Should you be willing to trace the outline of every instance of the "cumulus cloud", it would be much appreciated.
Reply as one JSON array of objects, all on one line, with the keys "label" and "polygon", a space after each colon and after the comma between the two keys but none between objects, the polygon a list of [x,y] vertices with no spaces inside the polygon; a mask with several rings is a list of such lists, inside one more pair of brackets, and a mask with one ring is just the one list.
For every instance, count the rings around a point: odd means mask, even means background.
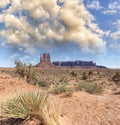
[{"label": "cumulus cloud", "polygon": [[[76,42],[83,50],[92,51],[98,51],[104,49],[105,45],[105,41],[102,38],[104,34],[104,33],[95,22],[95,19],[89,12],[85,7],[83,3],[78,0],[65,0],[59,1],[65,4],[58,5],[56,0],[50,0],[52,1],[46,0],[11,0],[11,6],[3,11],[3,12],[0,16],[0,22],[4,22],[6,29],[2,30],[0,34],[7,42],[8,43],[14,46],[17,46],[24,49],[28,50],[28,51],[32,49],[41,48],[47,45],[48,46],[53,43],[56,42],[60,42],[62,43],[72,41]],[[4,6],[8,4],[10,2],[6,3]]]},{"label": "cumulus cloud", "polygon": [[114,24],[117,30],[117,31],[111,33],[110,36],[112,39],[116,40],[120,39],[120,20],[117,20]]},{"label": "cumulus cloud", "polygon": [[97,0],[93,0],[92,2],[87,4],[87,7],[91,9],[94,9],[99,10],[103,8],[100,4],[101,3]]}]

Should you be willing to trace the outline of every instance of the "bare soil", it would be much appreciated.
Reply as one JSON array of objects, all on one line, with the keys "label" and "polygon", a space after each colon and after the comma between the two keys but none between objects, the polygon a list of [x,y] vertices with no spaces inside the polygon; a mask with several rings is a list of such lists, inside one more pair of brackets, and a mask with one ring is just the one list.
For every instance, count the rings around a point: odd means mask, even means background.
[{"label": "bare soil", "polygon": [[[76,92],[70,97],[66,97],[64,93],[59,95],[52,95],[51,93],[50,97],[60,108],[60,119],[61,125],[120,125],[120,95],[118,94],[113,94],[113,90],[118,90],[115,92],[119,91],[119,87],[118,87],[111,81],[109,81],[109,75],[111,76],[112,74],[107,74],[107,76],[104,76],[105,72],[103,71],[99,71],[101,75],[97,74],[99,72],[94,70],[94,75],[87,80],[91,81],[90,80],[94,82],[103,83],[103,85],[106,89],[105,93],[102,95],[94,95],[79,91],[80,92]],[[22,91],[32,91],[37,90],[42,91],[42,89],[33,85],[28,84],[26,81],[20,78],[11,76],[10,73],[6,74],[3,70],[0,74],[0,100],[3,100],[13,96],[15,94]],[[50,77],[48,73],[51,71],[41,71],[41,74],[44,74],[45,77],[41,77],[43,79],[49,78],[49,80],[53,79],[53,80],[57,79],[54,75],[56,71],[57,70],[51,72],[53,72]],[[66,78],[67,77],[71,80],[76,81],[76,78],[73,77],[69,75],[67,76],[68,72],[72,72],[70,71],[63,70],[59,72]],[[41,125],[36,122],[36,124],[34,124],[36,120],[32,120],[25,124],[26,125]],[[11,125],[9,121],[8,123],[1,122],[1,125]],[[16,124],[12,124],[15,125],[19,125],[18,121],[17,120]],[[80,71],[76,71],[78,75]],[[23,123],[21,124],[20,122],[20,125],[25,125]],[[86,71],[81,71],[83,72],[87,71],[85,70]],[[56,77],[59,77],[59,73],[58,76]],[[116,72],[116,71],[117,70],[113,71]],[[95,77],[98,76],[100,77]]]}]

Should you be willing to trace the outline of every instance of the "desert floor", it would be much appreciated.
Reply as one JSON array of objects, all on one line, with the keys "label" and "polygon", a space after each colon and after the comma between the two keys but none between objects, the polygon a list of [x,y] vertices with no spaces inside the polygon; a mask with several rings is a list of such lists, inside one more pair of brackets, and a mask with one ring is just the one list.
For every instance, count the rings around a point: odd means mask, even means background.
[{"label": "desert floor", "polygon": [[[49,97],[59,108],[60,110],[60,119],[61,125],[120,125],[120,95],[118,94],[113,94],[119,91],[119,87],[115,86],[113,82],[109,81],[109,73],[108,76],[104,76],[105,71],[99,71],[101,75],[97,78],[96,75],[94,75],[87,80],[97,82],[101,84],[105,87],[105,91],[104,94],[100,95],[95,95],[82,91],[74,92],[71,97],[67,97],[64,93],[57,95],[50,94]],[[4,100],[11,97],[17,93],[21,92],[22,91],[32,91],[36,90],[41,91],[47,91],[42,89],[44,88],[39,87],[29,84],[24,80],[20,78],[14,76],[14,75],[10,73],[13,72],[13,69],[7,69],[6,71],[2,71],[5,69],[1,69],[0,74],[0,100]],[[43,71],[41,69],[41,79],[45,80],[46,79],[48,78],[49,82],[52,78],[54,82],[58,81],[55,79],[59,78],[59,74],[56,73],[56,68],[55,71],[49,76],[50,69],[48,72],[47,70]],[[72,82],[76,82],[79,80],[71,76],[70,75],[66,76],[66,72],[72,72],[67,69],[60,71],[60,73],[64,78],[68,78],[69,80],[69,84]],[[83,70],[81,71],[76,70],[77,74],[79,72],[83,72]],[[94,74],[98,74],[97,73],[98,71],[94,70]],[[54,78],[54,73],[58,75]],[[8,124],[0,124],[3,125],[10,125]],[[44,73],[44,77],[42,76]],[[6,72],[9,71],[8,73]]]}]

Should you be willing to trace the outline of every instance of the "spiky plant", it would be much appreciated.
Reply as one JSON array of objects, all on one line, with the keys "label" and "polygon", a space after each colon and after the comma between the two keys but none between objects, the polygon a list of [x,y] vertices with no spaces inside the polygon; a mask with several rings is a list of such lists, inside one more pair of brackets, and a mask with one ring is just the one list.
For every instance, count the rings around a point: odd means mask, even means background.
[{"label": "spiky plant", "polygon": [[40,124],[41,123],[44,125],[60,125],[59,120],[59,114],[58,112],[52,103],[48,99],[48,95],[44,93],[41,93],[37,91],[33,91],[35,92],[30,92],[26,93],[24,92],[17,95],[17,96],[7,100],[6,102],[2,103],[2,108],[1,112],[2,116],[3,116],[9,119],[11,118],[16,119],[28,120],[32,118],[36,118],[40,120]]}]

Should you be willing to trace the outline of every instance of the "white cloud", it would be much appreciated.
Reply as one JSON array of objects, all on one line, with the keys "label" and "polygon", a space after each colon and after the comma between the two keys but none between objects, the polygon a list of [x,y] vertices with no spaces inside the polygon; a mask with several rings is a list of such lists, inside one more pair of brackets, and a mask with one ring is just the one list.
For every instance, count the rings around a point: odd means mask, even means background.
[{"label": "white cloud", "polygon": [[117,31],[111,33],[110,36],[112,39],[116,40],[120,39],[120,20],[117,20],[117,21],[113,23],[117,29]]},{"label": "white cloud", "polygon": [[4,20],[4,14],[0,14],[0,22],[1,24]]},{"label": "white cloud", "polygon": [[7,6],[10,2],[10,0],[0,0],[0,8],[3,8]]},{"label": "white cloud", "polygon": [[87,4],[87,7],[91,9],[94,9],[99,10],[103,8],[100,4],[101,3],[97,0],[93,0],[92,2]]},{"label": "white cloud", "polygon": [[81,45],[83,49],[87,49],[91,48],[92,50],[97,49],[95,50],[99,50],[99,48],[104,48],[105,44],[105,42],[99,37],[103,35],[103,31],[99,29],[98,25],[94,23],[93,24],[94,18],[86,9],[83,4],[78,4],[78,2],[79,1],[75,0],[71,2],[67,1],[65,1],[65,3],[60,13],[60,18],[63,22],[67,28],[66,27],[66,31],[64,37],[67,40],[76,40],[78,44],[80,44]]},{"label": "white cloud", "polygon": [[117,1],[113,1],[115,2],[109,4],[109,9],[120,9],[120,1],[118,0]]},{"label": "white cloud", "polygon": [[114,24],[119,31],[120,29],[120,20],[117,20]]},{"label": "white cloud", "polygon": [[116,40],[120,39],[120,31],[116,31],[116,32],[111,33],[110,37],[115,40]]},{"label": "white cloud", "polygon": [[120,53],[120,44],[118,42],[114,42],[110,44],[110,48],[116,51],[119,51]]},{"label": "white cloud", "polygon": [[117,10],[115,10],[111,9],[113,10],[109,9],[108,10],[104,10],[103,13],[104,14],[108,15],[112,15],[117,13]]},{"label": "white cloud", "polygon": [[[56,4],[56,0],[50,0],[52,1],[46,0],[12,0],[11,5],[8,9],[4,10],[4,12],[0,17],[0,21],[5,23],[6,29],[1,31],[0,35],[7,40],[9,44],[22,47],[26,49],[26,50],[30,50],[37,47],[44,47],[47,43],[48,47],[51,42],[49,42],[53,40],[56,42],[75,41],[83,50],[98,51],[104,49],[105,45],[105,41],[101,38],[104,34],[104,30],[103,32],[96,23],[94,18],[85,7],[83,3],[82,3],[78,0],[63,0],[64,4],[62,7]],[[17,16],[13,15],[16,14]]]},{"label": "white cloud", "polygon": [[120,13],[120,0],[116,0],[113,2],[109,3],[108,8],[103,11],[103,15],[104,14],[110,15],[108,14],[112,15],[115,14]]}]

